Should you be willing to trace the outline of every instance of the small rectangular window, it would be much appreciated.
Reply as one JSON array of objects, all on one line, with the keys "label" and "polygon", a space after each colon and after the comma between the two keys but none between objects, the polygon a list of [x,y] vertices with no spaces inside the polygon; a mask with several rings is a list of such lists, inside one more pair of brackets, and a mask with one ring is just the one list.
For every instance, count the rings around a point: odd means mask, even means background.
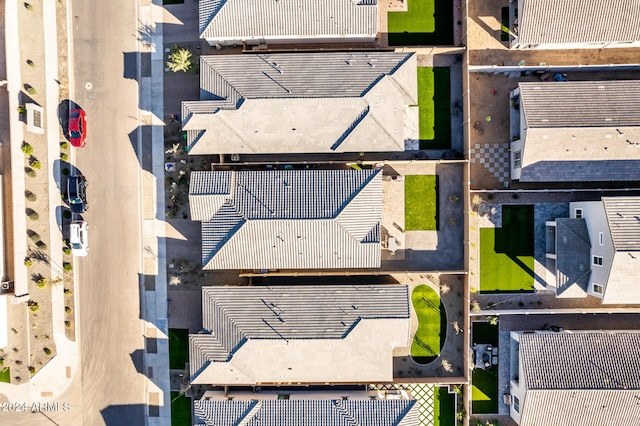
[{"label": "small rectangular window", "polygon": [[599,245],[602,246],[603,244],[603,239],[604,235],[603,232],[600,232],[599,235]]},{"label": "small rectangular window", "polygon": [[593,256],[593,265],[599,266],[603,266],[603,257],[601,256]]},{"label": "small rectangular window", "polygon": [[515,151],[514,154],[514,168],[516,169],[521,168],[521,151]]},{"label": "small rectangular window", "polygon": [[598,294],[601,295],[603,294],[603,286],[599,284],[595,284],[594,282],[593,287],[593,292]]},{"label": "small rectangular window", "polygon": [[518,414],[519,412],[520,406],[520,402],[518,397],[514,395],[513,397],[514,403],[514,409]]},{"label": "small rectangular window", "polygon": [[575,218],[582,218],[583,211],[584,210],[576,208],[578,209],[575,209]]}]

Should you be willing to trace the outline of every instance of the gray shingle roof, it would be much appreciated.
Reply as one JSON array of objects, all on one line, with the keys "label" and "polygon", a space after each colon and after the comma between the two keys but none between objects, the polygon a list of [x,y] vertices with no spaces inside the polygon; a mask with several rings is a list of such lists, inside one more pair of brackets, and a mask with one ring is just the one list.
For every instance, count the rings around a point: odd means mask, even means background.
[{"label": "gray shingle roof", "polygon": [[579,288],[585,294],[589,283],[590,271],[590,251],[591,247],[585,219],[558,218],[556,221],[556,239],[557,243],[556,262],[556,273],[557,295],[561,296],[565,293],[574,295]]},{"label": "gray shingle roof", "polygon": [[565,390],[575,389],[584,390],[600,390],[604,389],[615,390],[640,389],[640,332],[578,332],[576,333],[544,333],[524,334],[520,335],[520,362],[525,375],[521,379],[528,389]]},{"label": "gray shingle roof", "polygon": [[640,28],[637,24],[640,20],[640,0],[520,0],[518,38],[518,44],[562,44],[624,42],[630,42],[640,40]]},{"label": "gray shingle roof", "polygon": [[603,197],[602,199],[613,242],[615,251],[640,251],[640,197]]},{"label": "gray shingle roof", "polygon": [[521,182],[572,182],[623,181],[640,180],[640,81],[587,81],[582,82],[520,83],[521,106],[525,120],[523,124],[526,131],[524,136],[525,147],[522,156]]},{"label": "gray shingle roof", "polygon": [[409,318],[408,287],[400,285],[372,285],[328,286],[239,287],[203,287],[203,328],[211,333],[189,335],[190,347],[190,365],[192,380],[211,362],[227,362],[249,340],[268,340],[287,341],[299,339],[345,339],[363,319]]},{"label": "gray shingle roof", "polygon": [[347,41],[350,36],[367,36],[373,38],[377,34],[378,12],[376,0],[199,0],[199,23],[200,37],[210,39],[247,39],[259,37],[300,37],[313,38],[321,36],[327,37],[331,36],[343,38]]},{"label": "gray shingle roof", "polygon": [[619,80],[617,81],[581,81],[559,82],[519,82],[521,101],[527,128],[553,128],[606,127],[610,128],[623,127],[640,127],[640,80]]},{"label": "gray shingle roof", "polygon": [[411,53],[379,52],[325,52],[327,53],[225,55],[201,56],[201,100],[182,102],[183,129],[187,132],[191,154],[234,153],[399,151],[404,150],[406,107],[417,104],[417,72],[415,55]]},{"label": "gray shingle roof", "polygon": [[380,263],[380,239],[379,228],[382,215],[382,183],[380,170],[283,170],[279,171],[198,171],[191,174],[189,199],[192,219],[202,221],[202,260],[205,269],[310,269],[319,268],[378,267]]},{"label": "gray shingle roof", "polygon": [[233,426],[241,424],[245,426],[353,426],[418,426],[418,404],[416,400],[280,400],[226,401],[198,400],[194,402],[195,425],[218,426]]},{"label": "gray shingle roof", "polygon": [[536,390],[527,392],[522,412],[520,426],[566,426],[570,425],[591,426],[600,426],[637,425],[640,418],[640,405],[637,400],[640,396],[638,390],[618,390],[614,391],[606,390],[555,390],[549,391]]}]

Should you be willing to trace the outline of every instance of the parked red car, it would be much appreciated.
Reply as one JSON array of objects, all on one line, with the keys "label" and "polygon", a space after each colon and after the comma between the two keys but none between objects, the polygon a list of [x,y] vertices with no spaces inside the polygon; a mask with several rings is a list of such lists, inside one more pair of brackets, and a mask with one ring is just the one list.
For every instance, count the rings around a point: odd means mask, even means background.
[{"label": "parked red car", "polygon": [[86,116],[84,111],[79,109],[74,109],[70,111],[68,126],[69,134],[69,139],[72,146],[79,147],[84,147],[86,142]]}]

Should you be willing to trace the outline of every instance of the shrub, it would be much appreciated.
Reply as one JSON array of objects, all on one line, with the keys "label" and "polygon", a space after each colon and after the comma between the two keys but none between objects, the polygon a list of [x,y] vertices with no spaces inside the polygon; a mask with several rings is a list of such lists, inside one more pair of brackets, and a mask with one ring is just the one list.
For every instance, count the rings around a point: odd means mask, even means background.
[{"label": "shrub", "polygon": [[29,230],[28,233],[29,237],[32,241],[36,243],[40,241],[41,240],[40,236],[37,232]]},{"label": "shrub", "polygon": [[71,271],[72,269],[72,264],[68,262],[64,262],[63,265],[63,269],[66,271]]},{"label": "shrub", "polygon": [[66,167],[62,169],[61,173],[65,176],[69,175],[70,171],[69,168]]},{"label": "shrub", "polygon": [[27,86],[26,89],[27,93],[31,95],[35,95],[37,92],[35,88],[31,86]]},{"label": "shrub", "polygon": [[29,160],[29,164],[33,169],[38,170],[41,168],[41,163],[37,158],[33,157],[32,156]]},{"label": "shrub", "polygon": [[64,321],[65,325],[66,328],[70,328],[71,326],[71,322],[67,320]]},{"label": "shrub", "polygon": [[43,348],[44,353],[47,355],[51,355],[52,352],[51,351],[49,348],[45,347],[46,348]]},{"label": "shrub", "polygon": [[33,10],[33,6],[30,4],[26,2],[24,2],[24,7],[28,10]]},{"label": "shrub", "polygon": [[26,112],[26,106],[24,104],[17,106],[17,112],[18,110],[19,114],[25,114]]},{"label": "shrub", "polygon": [[171,52],[168,57],[167,67],[173,72],[180,72],[178,71],[186,72],[192,69],[194,65],[192,58],[192,53],[188,49],[182,48],[177,45],[174,45],[171,50]]},{"label": "shrub", "polygon": [[63,210],[63,218],[68,219],[72,218],[71,217],[71,211],[69,210]]},{"label": "shrub", "polygon": [[37,198],[36,194],[28,190],[25,190],[25,196],[28,201],[34,202],[38,199]]},{"label": "shrub", "polygon": [[23,141],[21,148],[22,152],[26,155],[31,155],[33,152],[33,148],[30,144],[25,141]]},{"label": "shrub", "polygon": [[46,278],[42,277],[36,281],[36,286],[39,288],[45,288],[48,283],[48,281]]},{"label": "shrub", "polygon": [[68,159],[68,154],[67,154],[63,152],[63,153],[60,154],[60,159],[64,161],[67,161]]},{"label": "shrub", "polygon": [[32,375],[36,373],[35,372],[36,370],[34,366],[29,366],[28,369],[29,371]]},{"label": "shrub", "polygon": [[73,294],[71,289],[67,288],[64,289],[64,294],[68,296],[71,296]]},{"label": "shrub", "polygon": [[22,365],[23,362],[21,360],[17,360],[15,361],[16,365]]},{"label": "shrub", "polygon": [[26,62],[29,66],[34,67],[35,65],[34,61],[33,61],[29,59],[27,59]]},{"label": "shrub", "polygon": [[494,196],[494,195],[490,193],[490,194],[487,195],[487,197],[489,200],[493,200]]},{"label": "shrub", "polygon": [[63,247],[63,253],[66,255],[70,255],[71,253],[71,249],[68,247]]},{"label": "shrub", "polygon": [[27,267],[31,267],[33,265],[33,261],[30,257],[26,257],[24,261],[24,265]]},{"label": "shrub", "polygon": [[72,308],[68,306],[65,306],[65,312],[69,314],[72,312]]},{"label": "shrub", "polygon": [[67,149],[69,146],[68,142],[64,141],[60,142],[60,145],[61,149]]},{"label": "shrub", "polygon": [[30,219],[35,221],[39,219],[39,214],[33,210],[31,209],[27,209],[27,214]]},{"label": "shrub", "polygon": [[30,177],[36,177],[36,171],[29,167],[25,167],[25,174]]},{"label": "shrub", "polygon": [[39,306],[37,302],[30,301],[28,305],[30,310],[33,312],[37,312],[39,310]]},{"label": "shrub", "polygon": [[520,196],[516,193],[513,193],[512,196],[513,199],[518,199],[519,197]]}]

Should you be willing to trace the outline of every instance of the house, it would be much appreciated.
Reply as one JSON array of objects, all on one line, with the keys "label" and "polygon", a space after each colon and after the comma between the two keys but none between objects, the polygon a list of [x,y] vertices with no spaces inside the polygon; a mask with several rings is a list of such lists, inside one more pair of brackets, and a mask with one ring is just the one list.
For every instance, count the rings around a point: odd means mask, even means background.
[{"label": "house", "polygon": [[382,171],[370,170],[282,170],[260,171],[197,171],[191,173],[189,196],[191,219],[201,222],[203,269],[297,269],[379,268],[381,260],[380,225],[382,217]]},{"label": "house", "polygon": [[539,183],[548,182],[582,182],[633,181],[640,180],[640,80],[621,81],[523,82],[510,94],[511,108],[511,179],[523,182]]},{"label": "house", "polygon": [[200,400],[194,400],[195,425],[217,426],[236,425],[287,426],[298,426],[302,424],[309,426],[344,425],[381,426],[418,426],[420,402],[415,400],[408,389],[368,390],[368,387],[350,388],[332,386],[310,390],[306,388],[274,388],[254,387],[252,391],[228,388],[223,391],[206,391]]},{"label": "house", "polygon": [[640,393],[640,331],[568,331],[554,332],[549,331],[523,332],[511,332],[510,351],[510,388],[504,399],[510,402],[510,416],[521,426],[555,426],[576,425],[589,426],[638,424],[640,417],[640,405],[638,401]]},{"label": "house", "polygon": [[199,35],[212,46],[217,46],[281,44],[374,42],[378,31],[378,11],[377,0],[199,0]]},{"label": "house", "polygon": [[640,286],[635,284],[640,278],[640,197],[604,197],[599,201],[570,202],[570,218],[559,218],[551,222],[547,222],[547,268],[556,278],[556,291],[559,296],[578,297],[589,295],[601,298],[603,304],[640,304]]},{"label": "house", "polygon": [[517,0],[517,9],[511,8],[510,19],[513,38],[510,43],[511,49],[561,49],[623,47],[640,47],[640,29],[637,24],[640,19],[640,0]]},{"label": "house", "polygon": [[404,285],[310,285],[306,286],[240,287],[202,287],[203,333],[189,335],[190,379],[192,384],[234,385],[243,386],[274,384],[337,384],[388,383],[393,380],[393,348],[409,346],[410,318],[408,288]]},{"label": "house", "polygon": [[406,126],[408,122],[417,122],[417,68],[416,55],[412,53],[378,52],[331,52],[327,53],[293,53],[202,56],[200,62],[201,100],[182,102],[182,128],[187,134],[187,145],[190,154],[336,153],[341,152],[403,151],[406,141],[418,140],[417,126]]}]

